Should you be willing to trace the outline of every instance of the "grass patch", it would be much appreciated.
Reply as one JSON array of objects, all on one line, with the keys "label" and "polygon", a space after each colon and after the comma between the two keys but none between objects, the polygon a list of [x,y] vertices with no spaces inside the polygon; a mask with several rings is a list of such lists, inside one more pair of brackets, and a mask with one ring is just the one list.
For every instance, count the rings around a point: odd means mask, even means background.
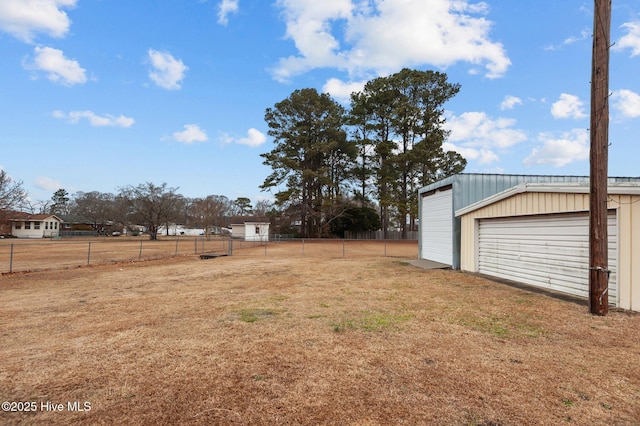
[{"label": "grass patch", "polygon": [[238,311],[238,319],[243,322],[252,323],[257,321],[262,318],[275,316],[279,314],[275,310],[265,309],[243,309]]},{"label": "grass patch", "polygon": [[413,318],[414,314],[365,311],[354,318],[345,318],[340,321],[332,323],[333,328],[335,332],[343,332],[351,329],[372,332],[379,332],[394,328],[398,328],[400,324]]},{"label": "grass patch", "polygon": [[457,319],[456,323],[499,338],[518,337],[528,337],[533,338],[540,337],[546,334],[545,329],[538,325],[530,323],[527,318],[522,317],[490,315],[484,316],[479,316],[469,315],[465,317]]},{"label": "grass patch", "polygon": [[306,317],[309,319],[315,319],[324,318],[328,316],[324,314],[316,314],[314,315],[310,315]]}]

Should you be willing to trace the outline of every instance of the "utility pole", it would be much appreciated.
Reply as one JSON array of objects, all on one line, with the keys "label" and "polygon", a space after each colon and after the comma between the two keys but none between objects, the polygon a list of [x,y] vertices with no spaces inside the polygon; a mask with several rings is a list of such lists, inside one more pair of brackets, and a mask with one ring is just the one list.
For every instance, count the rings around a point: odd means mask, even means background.
[{"label": "utility pole", "polygon": [[609,86],[609,56],[610,42],[611,0],[595,0],[592,64],[591,90],[590,141],[590,207],[589,256],[590,260],[589,281],[589,302],[591,315],[606,315],[608,311],[608,281],[609,277],[608,260],[607,208],[608,164]]}]

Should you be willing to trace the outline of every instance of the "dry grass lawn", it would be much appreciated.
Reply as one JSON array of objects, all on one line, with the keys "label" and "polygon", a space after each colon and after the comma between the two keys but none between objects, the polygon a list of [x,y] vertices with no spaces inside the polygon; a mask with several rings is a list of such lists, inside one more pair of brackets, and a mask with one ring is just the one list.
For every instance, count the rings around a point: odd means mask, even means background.
[{"label": "dry grass lawn", "polygon": [[[242,255],[202,261],[196,256],[142,262],[6,275],[0,277],[0,400],[36,402],[37,412],[0,412],[0,424],[133,424],[260,425],[265,424],[406,425],[637,425],[640,421],[640,315],[614,311],[607,317],[590,316],[586,306],[452,271],[418,269],[403,262],[403,257],[328,255],[322,252],[300,254],[299,246],[280,244],[265,255],[260,247],[243,251]],[[90,403],[90,411],[69,412],[67,402]],[[45,411],[47,401],[65,406],[62,412]],[[415,245],[407,247],[407,258],[415,257]]]}]

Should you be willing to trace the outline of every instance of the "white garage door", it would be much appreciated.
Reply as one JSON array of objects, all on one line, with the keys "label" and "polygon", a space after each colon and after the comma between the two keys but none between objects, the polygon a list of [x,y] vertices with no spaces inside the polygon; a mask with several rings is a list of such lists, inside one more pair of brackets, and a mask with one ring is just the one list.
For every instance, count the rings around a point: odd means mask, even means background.
[{"label": "white garage door", "polygon": [[421,258],[449,265],[453,264],[453,206],[452,189],[441,191],[437,191],[430,195],[423,197],[422,201],[421,224]]},{"label": "white garage door", "polygon": [[[589,214],[556,214],[527,217],[479,220],[478,265],[480,273],[511,280],[587,298],[589,293]],[[616,274],[617,258],[617,222],[615,212],[610,212],[608,218],[609,252],[608,267],[612,271],[609,282],[609,304],[615,304],[617,295],[617,279]]]}]

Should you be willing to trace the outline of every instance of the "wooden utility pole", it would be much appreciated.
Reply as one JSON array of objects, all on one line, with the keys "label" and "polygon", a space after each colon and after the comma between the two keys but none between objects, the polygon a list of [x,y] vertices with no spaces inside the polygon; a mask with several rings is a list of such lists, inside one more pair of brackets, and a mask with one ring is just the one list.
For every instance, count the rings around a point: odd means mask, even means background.
[{"label": "wooden utility pole", "polygon": [[589,283],[589,295],[590,313],[597,315],[606,315],[608,311],[608,281],[609,277],[608,260],[607,208],[608,164],[609,86],[609,60],[611,9],[611,0],[595,0],[591,87],[590,144],[590,207],[589,256],[590,260]]}]

